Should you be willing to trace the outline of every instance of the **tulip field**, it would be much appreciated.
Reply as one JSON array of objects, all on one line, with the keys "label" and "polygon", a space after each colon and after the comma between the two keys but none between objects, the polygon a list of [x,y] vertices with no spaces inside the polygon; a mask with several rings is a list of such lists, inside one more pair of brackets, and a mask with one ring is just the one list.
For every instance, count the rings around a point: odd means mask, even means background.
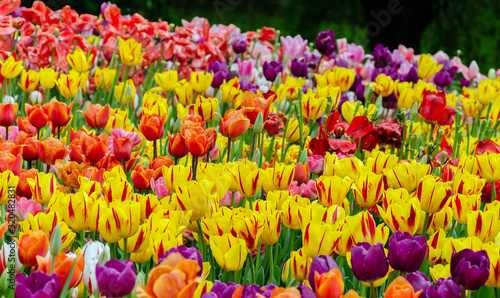
[{"label": "tulip field", "polygon": [[329,30],[318,33],[316,40],[281,35],[280,30],[268,27],[246,32],[233,25],[216,24],[199,17],[178,24],[147,20],[138,14],[124,15],[116,5],[103,2],[100,15],[81,14],[67,6],[55,12],[38,0],[29,7],[21,7],[21,0],[1,0],[0,5],[0,199],[0,297],[16,298],[89,297],[306,297],[500,297],[500,69],[481,72],[475,61],[464,62],[441,51],[433,54],[419,53],[402,45],[393,50],[378,44],[371,53]]}]

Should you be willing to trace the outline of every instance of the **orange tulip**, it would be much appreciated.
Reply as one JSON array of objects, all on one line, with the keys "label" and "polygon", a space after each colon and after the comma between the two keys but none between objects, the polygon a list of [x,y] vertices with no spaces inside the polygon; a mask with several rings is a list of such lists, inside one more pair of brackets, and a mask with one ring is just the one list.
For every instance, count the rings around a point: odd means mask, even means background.
[{"label": "orange tulip", "polygon": [[37,152],[40,159],[44,164],[49,165],[54,165],[56,160],[63,159],[68,155],[69,151],[64,145],[63,141],[52,137],[46,139],[37,143]]},{"label": "orange tulip", "polygon": [[48,253],[49,247],[49,240],[47,236],[44,232],[40,230],[36,230],[28,234],[22,234],[18,242],[18,249],[19,259],[22,264],[28,267],[37,265],[37,256],[44,256]]},{"label": "orange tulip", "polygon": [[22,157],[20,154],[16,155],[11,154],[13,153],[8,152],[0,151],[0,172],[3,172],[7,170],[11,170],[16,176],[20,175],[22,166],[22,161],[23,163]]},{"label": "orange tulip", "polygon": [[96,163],[100,161],[106,155],[108,146],[108,135],[104,133],[99,136],[90,136],[85,139],[82,146],[83,151],[87,159],[91,161],[92,163]]},{"label": "orange tulip", "polygon": [[39,256],[37,258],[38,270],[47,274],[56,273],[59,279],[61,285],[64,285],[66,282],[74,262],[76,262],[74,268],[70,281],[69,288],[72,288],[76,286],[81,282],[83,278],[84,260],[84,256],[81,254],[73,258],[69,257],[63,253],[61,253],[56,257],[55,262],[54,271],[51,272],[52,257],[48,258],[49,259]]},{"label": "orange tulip", "polygon": [[173,161],[167,156],[158,156],[158,157],[151,162],[150,161],[149,168],[154,171],[153,177],[155,180],[162,175],[162,170],[163,166],[168,167],[169,167],[174,165],[174,161]]},{"label": "orange tulip", "polygon": [[400,276],[393,281],[391,283],[388,287],[384,293],[384,298],[404,298],[408,297],[409,298],[417,298],[421,294],[422,290],[419,291],[415,293],[413,288],[409,282],[404,278],[404,277]]},{"label": "orange tulip", "polygon": [[11,104],[13,103],[9,103],[7,104],[0,104],[0,126],[7,127],[12,126],[15,122],[18,109],[18,105],[17,103]]},{"label": "orange tulip", "polygon": [[150,180],[154,177],[153,176],[154,171],[141,165],[139,165],[132,171],[131,176],[132,183],[133,183],[135,188],[142,191],[143,190],[147,190],[151,188],[150,184]]},{"label": "orange tulip", "polygon": [[168,133],[169,140],[168,147],[168,151],[171,156],[178,159],[183,157],[187,155],[189,151],[187,150],[185,140],[182,134],[179,133],[172,136]]},{"label": "orange tulip", "polygon": [[42,105],[38,105],[32,106],[29,104],[25,104],[25,108],[30,124],[39,129],[45,126],[49,120],[49,116],[47,115],[47,111]]},{"label": "orange tulip", "polygon": [[211,133],[214,132],[214,128],[210,128],[206,130],[200,126],[196,126],[188,129],[183,132],[183,135],[185,139],[186,147],[193,156],[198,157],[206,155],[210,148],[214,139],[214,135]]},{"label": "orange tulip", "polygon": [[329,272],[320,275],[316,270],[314,273],[315,287],[316,287],[315,291],[318,298],[329,297],[336,298],[341,296],[344,290],[344,285],[341,273],[338,269],[334,269]]},{"label": "orange tulip", "polygon": [[32,196],[31,188],[30,188],[28,182],[27,184],[27,179],[29,178],[33,178],[37,175],[38,171],[39,170],[33,169],[27,170],[21,169],[19,177],[20,177],[19,182],[16,189],[16,194],[21,197],[31,198]]},{"label": "orange tulip", "polygon": [[87,123],[90,128],[96,129],[100,129],[104,128],[107,124],[110,117],[111,108],[109,104],[103,107],[99,104],[91,104],[85,113],[82,111],[78,111],[85,116]]},{"label": "orange tulip", "polygon": [[48,115],[51,122],[53,126],[58,127],[63,127],[67,125],[71,119],[71,110],[73,105],[73,101],[69,106],[66,103],[60,102],[55,99],[53,99],[48,103],[43,106],[48,110]]},{"label": "orange tulip", "polygon": [[276,98],[276,94],[272,95],[267,98],[265,98],[260,95],[255,94],[250,91],[245,91],[243,95],[241,106],[243,114],[249,119],[251,124],[255,124],[256,119],[259,113],[263,113],[263,119],[267,119],[270,107],[273,102]]},{"label": "orange tulip", "polygon": [[25,133],[26,132],[20,131],[17,139],[17,143],[22,149],[22,155],[23,159],[29,162],[38,159],[37,149],[36,148],[38,141],[38,140],[34,135]]},{"label": "orange tulip", "polygon": [[244,116],[242,110],[237,110],[229,109],[225,114],[220,124],[220,131],[222,135],[231,139],[237,138],[245,132],[249,128],[250,124],[250,120]]},{"label": "orange tulip", "polygon": [[36,134],[37,132],[37,128],[32,125],[29,120],[28,117],[17,117],[17,124],[19,131],[22,131],[31,134]]},{"label": "orange tulip", "polygon": [[147,114],[142,117],[139,126],[140,131],[148,141],[154,141],[162,138],[164,133],[164,124],[166,120],[166,115],[159,116],[155,114]]}]

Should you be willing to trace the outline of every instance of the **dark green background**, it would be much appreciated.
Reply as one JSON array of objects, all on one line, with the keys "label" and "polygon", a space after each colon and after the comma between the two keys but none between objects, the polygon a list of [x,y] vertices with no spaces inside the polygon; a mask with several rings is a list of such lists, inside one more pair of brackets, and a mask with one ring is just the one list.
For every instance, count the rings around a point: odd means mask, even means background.
[{"label": "dark green background", "polygon": [[[182,19],[190,20],[195,16],[207,17],[211,24],[220,23],[227,24],[232,23],[244,30],[254,30],[263,26],[271,26],[281,30],[282,34],[294,36],[299,33],[310,41],[314,41],[319,30],[332,29],[338,37],[346,37],[348,41],[363,45],[368,53],[378,41],[393,49],[400,43],[415,48],[416,52],[434,53],[439,50],[443,50],[451,56],[461,50],[462,60],[467,66],[473,59],[478,62],[481,72],[486,74],[489,68],[500,68],[499,48],[500,40],[500,3],[495,0],[387,0],[383,1],[369,0],[345,0],[341,1],[309,0],[281,0],[277,1],[261,0],[197,0],[185,1],[163,0],[113,0],[122,10],[122,14],[131,14],[137,12],[151,20],[162,19],[179,25]],[[52,8],[60,8],[67,4],[81,13],[99,14],[101,2],[93,1],[58,0],[43,1]],[[376,28],[374,14],[388,15],[380,12],[386,10],[391,1],[396,1],[398,14],[390,14],[390,19],[384,27],[379,24],[380,32],[367,37],[365,26],[369,24],[373,33]],[[32,1],[22,1],[23,5],[30,5]]]}]

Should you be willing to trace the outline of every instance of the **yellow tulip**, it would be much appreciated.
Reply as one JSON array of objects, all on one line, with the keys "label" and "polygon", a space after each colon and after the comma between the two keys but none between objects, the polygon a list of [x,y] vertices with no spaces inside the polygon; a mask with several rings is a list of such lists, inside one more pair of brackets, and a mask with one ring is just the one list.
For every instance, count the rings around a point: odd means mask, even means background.
[{"label": "yellow tulip", "polygon": [[273,172],[272,179],[274,185],[276,189],[283,190],[285,190],[289,188],[293,180],[295,172],[295,165],[287,165],[283,163],[281,163],[275,162],[273,169],[272,167]]},{"label": "yellow tulip", "polygon": [[18,83],[19,87],[24,91],[29,93],[30,92],[34,90],[38,85],[40,78],[40,73],[36,72],[37,71],[31,70],[27,71],[23,70],[21,76],[20,80]]},{"label": "yellow tulip", "polygon": [[452,205],[453,216],[456,221],[464,225],[467,225],[468,217],[470,216],[471,212],[479,210],[480,205],[481,201],[481,194],[471,195],[465,195],[456,193],[455,195],[451,197]]},{"label": "yellow tulip", "polygon": [[297,251],[292,251],[290,255],[290,259],[285,262],[282,272],[282,280],[287,284],[293,278],[299,281],[302,281],[306,279],[309,273],[309,269],[312,261],[312,259],[307,257],[304,252],[302,248]]},{"label": "yellow tulip", "polygon": [[85,73],[89,68],[90,64],[93,59],[94,54],[90,54],[88,58],[86,54],[84,53],[82,49],[78,48],[72,54],[68,54],[66,58],[70,66],[75,70],[80,73]]},{"label": "yellow tulip", "polygon": [[123,63],[130,66],[138,66],[141,62],[143,57],[141,53],[142,48],[142,44],[138,43],[132,38],[125,40],[121,38],[119,40],[119,51],[120,57]]},{"label": "yellow tulip", "polygon": [[260,236],[260,242],[266,245],[272,245],[276,243],[279,239],[281,231],[281,212],[276,210],[270,209],[262,214],[262,232]]},{"label": "yellow tulip", "polygon": [[333,225],[320,223],[309,222],[305,224],[302,228],[302,241],[303,245],[302,249],[304,253],[307,257],[312,258],[323,255],[331,255],[333,252],[333,248],[334,240],[338,238],[342,232],[334,230]]},{"label": "yellow tulip", "polygon": [[429,79],[433,77],[442,67],[444,65],[440,64],[438,65],[430,55],[426,54],[421,54],[418,60],[418,68],[417,72],[419,77],[423,79]]},{"label": "yellow tulip", "polygon": [[208,97],[206,98],[200,95],[196,98],[196,101],[194,107],[195,113],[203,118],[204,121],[209,121],[213,120],[215,115],[216,115],[219,103],[217,99],[215,98]]},{"label": "yellow tulip", "polygon": [[213,79],[213,73],[202,73],[192,72],[191,74],[191,78],[190,82],[193,88],[196,92],[201,93],[205,92],[211,84]]},{"label": "yellow tulip", "polygon": [[21,72],[24,68],[23,67],[23,62],[22,60],[16,61],[14,57],[15,56],[10,56],[4,61],[0,61],[1,66],[2,65],[0,73],[6,79],[11,79],[17,77]]},{"label": "yellow tulip", "polygon": [[487,153],[482,155],[478,155],[476,158],[479,171],[482,177],[485,178],[488,183],[494,183],[500,180],[500,154],[495,154]]},{"label": "yellow tulip", "polygon": [[113,82],[116,75],[117,71],[116,69],[112,69],[96,67],[94,75],[94,80],[96,87],[100,88],[101,89],[106,90],[111,87],[111,85]]},{"label": "yellow tulip", "polygon": [[326,97],[320,97],[318,98],[313,95],[310,95],[304,94],[302,98],[302,115],[307,119],[312,120],[316,120],[320,117],[325,113],[327,101],[328,101]]},{"label": "yellow tulip", "polygon": [[[300,139],[300,132],[299,123],[298,119],[291,120],[290,118],[288,125],[285,136],[288,140],[289,142],[294,143],[299,141]],[[309,127],[304,125],[302,131],[302,139],[305,140],[309,134]]]},{"label": "yellow tulip", "polygon": [[330,206],[340,205],[343,201],[351,188],[353,182],[348,178],[343,179],[336,176],[331,177],[329,176],[320,176],[315,182],[315,187],[318,195],[318,199],[321,204],[326,207],[332,207]]},{"label": "yellow tulip", "polygon": [[354,197],[358,205],[365,208],[370,207],[376,204],[381,201],[384,190],[384,186],[383,175],[378,175],[374,173],[370,172],[361,172],[358,178],[353,185]]},{"label": "yellow tulip", "polygon": [[421,209],[427,213],[435,213],[440,211],[447,203],[450,197],[452,192],[451,188],[448,183],[442,182],[442,180],[431,175],[427,175],[419,182],[416,193],[419,200],[421,204]]},{"label": "yellow tulip", "polygon": [[140,208],[139,203],[130,201],[126,202],[115,201],[110,203],[109,207],[105,208],[104,212],[99,219],[99,231],[104,240],[110,243],[115,243],[124,238],[128,238],[136,234],[139,228],[140,222]]},{"label": "yellow tulip", "polygon": [[142,104],[142,111],[146,114],[154,114],[159,116],[168,115],[169,112],[167,100],[160,95],[156,93],[150,92],[149,91],[144,94]]},{"label": "yellow tulip", "polygon": [[[126,82],[122,82],[119,84],[115,86],[113,93],[115,100],[121,104],[124,105],[133,101],[135,97],[136,93],[136,89],[134,83],[132,79],[128,79]],[[130,89],[130,92],[126,91]]]},{"label": "yellow tulip", "polygon": [[192,103],[194,94],[195,91],[194,91],[192,83],[185,80],[182,80],[177,83],[174,90],[178,103],[185,107],[188,106]]},{"label": "yellow tulip", "polygon": [[392,94],[394,89],[394,83],[392,80],[392,78],[382,73],[381,73],[376,77],[375,82],[376,84],[374,88],[375,92],[379,95],[383,97],[386,97]]},{"label": "yellow tulip", "polygon": [[[354,117],[358,116],[365,115],[365,109],[361,102],[355,102],[347,101],[342,104],[342,116],[346,121],[350,123]],[[368,112],[366,112],[367,116],[369,117],[373,116],[376,110],[376,106],[372,104],[369,104],[368,108]],[[356,114],[354,114],[354,113],[357,107],[357,111]]]},{"label": "yellow tulip", "polygon": [[81,79],[80,75],[77,74],[79,73],[71,73],[67,75],[65,74],[61,74],[59,78],[55,80],[54,81],[58,88],[62,96],[66,98],[72,98],[77,94],[80,83],[80,79]]},{"label": "yellow tulip", "polygon": [[233,236],[230,234],[225,234],[221,236],[212,236],[210,239],[210,248],[212,252],[213,256],[219,265],[224,269],[230,271],[239,271],[242,267],[246,259],[248,251],[244,240]]},{"label": "yellow tulip", "polygon": [[15,190],[17,186],[19,181],[19,177],[13,174],[10,170],[3,171],[5,172],[0,173],[0,205],[7,205],[12,198],[15,197]]},{"label": "yellow tulip", "polygon": [[28,178],[27,181],[28,184],[32,193],[32,198],[38,203],[44,205],[48,204],[57,186],[57,181],[56,177],[52,174],[48,174],[41,172],[36,174],[35,178]]},{"label": "yellow tulip", "polygon": [[192,172],[192,167],[185,167],[181,165],[175,165],[170,167],[162,166],[162,173],[165,183],[166,187],[171,191],[176,191],[177,187],[186,183],[191,180]]},{"label": "yellow tulip", "polygon": [[90,196],[83,192],[78,192],[75,194],[62,194],[59,196],[62,210],[66,212],[62,212],[63,218],[70,228],[78,232],[86,230],[90,226],[91,222],[94,202],[96,196]]},{"label": "yellow tulip", "polygon": [[472,211],[468,216],[467,224],[467,228],[468,236],[475,236],[479,238],[484,243],[489,242],[494,240],[497,235],[500,231],[500,226],[498,223],[498,215],[491,211],[486,211],[484,212],[479,210],[477,211]]},{"label": "yellow tulip", "polygon": [[55,80],[57,80],[59,73],[53,69],[51,68],[40,68],[40,80],[39,82],[42,87],[46,89],[52,89],[55,85]]},{"label": "yellow tulip", "polygon": [[178,185],[176,189],[176,193],[172,195],[172,203],[179,207],[179,210],[186,211],[192,211],[190,220],[193,221],[197,220],[203,217],[207,212],[209,208],[208,195],[206,190],[200,182],[194,181],[190,181],[182,185]]},{"label": "yellow tulip", "polygon": [[169,92],[174,90],[177,85],[178,77],[178,72],[175,70],[171,70],[161,73],[156,73],[155,76],[155,81],[157,85],[161,87],[163,91],[167,91]]}]

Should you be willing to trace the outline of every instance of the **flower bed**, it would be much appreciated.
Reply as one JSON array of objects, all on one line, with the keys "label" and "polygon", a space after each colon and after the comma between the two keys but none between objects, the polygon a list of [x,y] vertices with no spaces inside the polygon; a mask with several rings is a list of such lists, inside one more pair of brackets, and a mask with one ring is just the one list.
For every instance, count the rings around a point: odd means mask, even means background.
[{"label": "flower bed", "polygon": [[468,66],[442,52],[418,55],[404,45],[391,51],[380,44],[369,54],[360,46],[335,37],[332,30],[320,32],[314,45],[299,36],[280,36],[280,31],[267,27],[244,33],[234,25],[213,25],[201,17],[176,27],[163,21],[151,22],[138,15],[122,16],[117,6],[104,2],[100,17],[76,12],[68,6],[54,12],[40,1],[25,9],[18,0],[3,0],[0,4],[0,93],[0,201],[2,208],[0,267],[0,293],[8,297],[126,297],[437,297],[494,296],[500,286],[500,201],[500,142],[498,138],[500,107],[500,79],[493,69],[483,76],[474,61]]}]

